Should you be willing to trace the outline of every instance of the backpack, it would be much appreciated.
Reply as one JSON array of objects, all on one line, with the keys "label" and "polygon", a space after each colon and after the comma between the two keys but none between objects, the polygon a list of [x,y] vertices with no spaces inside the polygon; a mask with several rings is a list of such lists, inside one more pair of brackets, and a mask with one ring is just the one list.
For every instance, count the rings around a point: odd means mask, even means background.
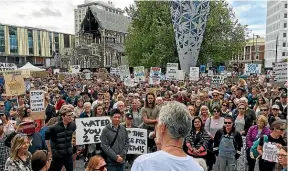
[{"label": "backpack", "polygon": [[[257,150],[258,144],[259,146],[260,138],[257,139],[257,140],[253,142],[253,144],[250,150],[250,156],[252,159],[256,159],[259,155],[258,151]],[[263,135],[264,140],[264,144],[266,142],[267,144],[268,140],[268,136],[267,135]]]}]

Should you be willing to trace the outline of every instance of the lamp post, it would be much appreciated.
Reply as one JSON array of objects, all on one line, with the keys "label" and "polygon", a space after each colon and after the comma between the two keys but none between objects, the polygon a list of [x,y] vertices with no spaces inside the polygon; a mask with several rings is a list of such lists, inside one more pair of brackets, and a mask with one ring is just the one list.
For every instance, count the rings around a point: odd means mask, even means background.
[{"label": "lamp post", "polygon": [[[253,34],[253,44],[254,50],[253,50],[252,54],[251,59],[253,64],[254,60],[254,54],[253,56],[254,53],[253,52],[257,51],[256,52],[256,55],[258,55],[259,51],[258,53],[257,40],[257,39],[261,37],[258,35],[254,35],[254,32]],[[256,47],[254,46],[254,37],[256,37],[256,43]],[[257,47],[256,51],[255,49]]]},{"label": "lamp post", "polygon": [[277,60],[278,56],[277,58],[278,52],[278,44],[279,34],[277,34],[276,39],[276,52],[275,63],[277,63]]}]

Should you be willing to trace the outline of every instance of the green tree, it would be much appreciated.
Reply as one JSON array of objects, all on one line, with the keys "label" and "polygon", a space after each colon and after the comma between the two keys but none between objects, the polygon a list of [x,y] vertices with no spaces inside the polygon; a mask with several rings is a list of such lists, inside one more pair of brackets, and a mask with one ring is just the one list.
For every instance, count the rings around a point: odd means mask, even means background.
[{"label": "green tree", "polygon": [[169,2],[161,1],[139,1],[135,3],[135,7],[126,8],[126,11],[133,19],[129,29],[129,33],[127,38],[125,42],[125,52],[129,62],[129,66],[137,66],[142,65],[148,68],[154,66],[165,68],[166,63],[171,62],[178,62],[178,57],[176,51],[176,46],[174,33],[170,11],[170,6]]}]

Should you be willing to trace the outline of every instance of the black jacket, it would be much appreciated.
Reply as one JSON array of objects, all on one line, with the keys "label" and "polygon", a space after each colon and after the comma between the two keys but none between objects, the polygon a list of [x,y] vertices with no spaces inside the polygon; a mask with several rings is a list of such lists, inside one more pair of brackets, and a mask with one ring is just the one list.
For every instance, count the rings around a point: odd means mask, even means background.
[{"label": "black jacket", "polygon": [[53,158],[63,158],[67,156],[71,156],[73,154],[72,139],[72,135],[76,129],[76,124],[73,122],[69,123],[65,129],[63,122],[60,122],[55,125],[51,127],[46,131],[45,136],[45,140],[51,140],[51,146],[52,154]]},{"label": "black jacket", "polygon": [[46,119],[45,118],[45,123],[49,123],[48,122],[52,117],[56,117],[57,115],[56,114],[56,110],[54,106],[50,104],[49,103],[45,111]]}]

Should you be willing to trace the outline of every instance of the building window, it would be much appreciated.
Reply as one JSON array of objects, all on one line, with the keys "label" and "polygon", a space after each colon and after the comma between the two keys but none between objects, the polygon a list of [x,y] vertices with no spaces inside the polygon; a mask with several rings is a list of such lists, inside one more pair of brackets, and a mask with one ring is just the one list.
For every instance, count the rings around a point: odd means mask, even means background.
[{"label": "building window", "polygon": [[10,53],[18,53],[18,43],[17,32],[17,28],[15,27],[9,27],[9,31],[10,47]]},{"label": "building window", "polygon": [[287,8],[288,4],[285,4],[285,8]]},{"label": "building window", "polygon": [[282,52],[282,56],[285,56],[285,52]]},{"label": "building window", "polygon": [[64,48],[69,48],[70,47],[70,43],[69,36],[68,34],[64,34]]},{"label": "building window", "polygon": [[57,33],[54,34],[55,44],[55,52],[58,53],[59,53],[59,34]]},{"label": "building window", "polygon": [[287,28],[287,23],[284,23],[284,28]]},{"label": "building window", "polygon": [[41,34],[40,36],[41,33],[38,29],[37,33],[38,37],[38,47],[39,55],[41,55]]},{"label": "building window", "polygon": [[0,52],[5,52],[5,39],[4,26],[1,26],[0,24]]},{"label": "building window", "polygon": [[283,46],[284,47],[286,47],[286,43],[284,41]]},{"label": "building window", "polygon": [[28,32],[28,43],[29,51],[29,55],[33,55],[34,54],[33,50],[34,52],[33,45],[33,34],[32,30],[29,29],[27,32]]},{"label": "building window", "polygon": [[53,53],[53,43],[52,34],[50,31],[49,35],[50,47],[50,54],[52,57]]},{"label": "building window", "polygon": [[284,18],[287,18],[287,13],[285,13],[284,16]]}]

